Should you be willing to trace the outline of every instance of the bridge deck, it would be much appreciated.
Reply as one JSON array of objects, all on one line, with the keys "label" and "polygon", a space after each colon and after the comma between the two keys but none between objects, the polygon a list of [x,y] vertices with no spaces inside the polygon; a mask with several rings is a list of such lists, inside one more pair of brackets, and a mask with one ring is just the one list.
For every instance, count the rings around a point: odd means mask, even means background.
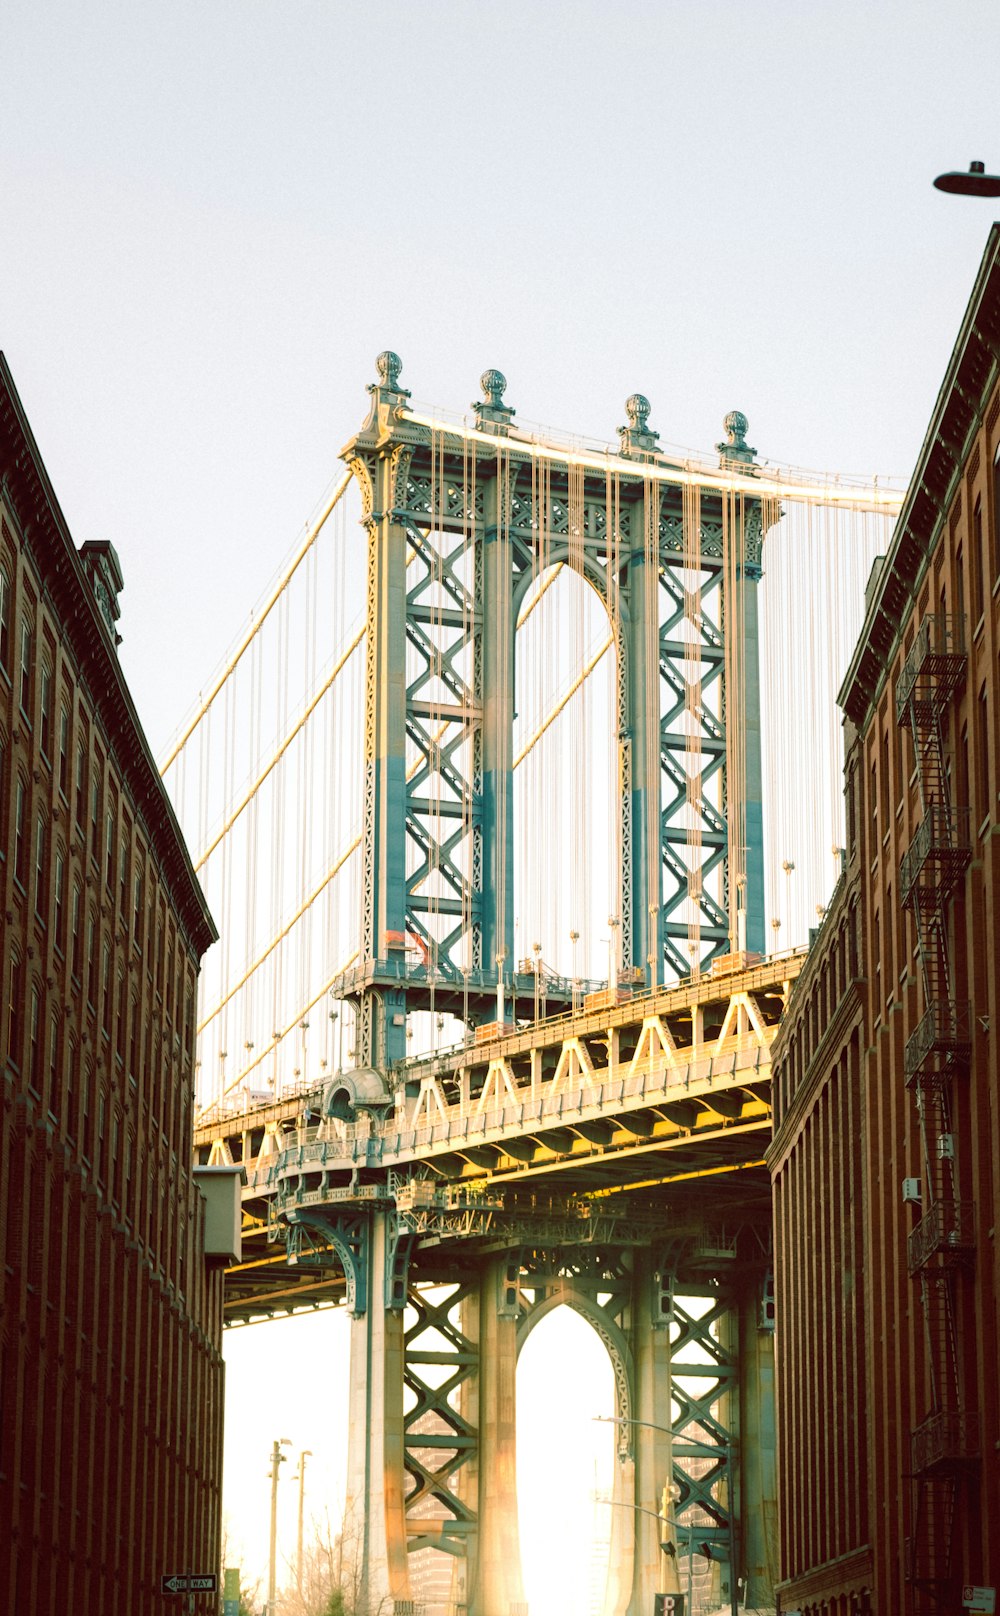
[{"label": "bridge deck", "polygon": [[557,1240],[574,1224],[578,1241],[599,1239],[610,1217],[616,1220],[616,1239],[649,1239],[651,1219],[661,1228],[723,1222],[733,1217],[769,1219],[769,1191],[762,1155],[770,1136],[770,1047],[804,953],[798,953],[518,1028],[507,1035],[413,1061],[401,1068],[396,1107],[385,1118],[368,1113],[352,1123],[321,1115],[324,1091],[318,1087],[231,1116],[206,1118],[195,1130],[201,1160],[244,1164],[244,1260],[228,1272],[226,1311],[230,1322],[337,1301],[344,1290],[340,1270],[295,1269],[273,1243],[285,1221],[301,1219],[312,1209],[358,1209],[376,1203],[392,1206],[428,1249],[452,1241]]}]

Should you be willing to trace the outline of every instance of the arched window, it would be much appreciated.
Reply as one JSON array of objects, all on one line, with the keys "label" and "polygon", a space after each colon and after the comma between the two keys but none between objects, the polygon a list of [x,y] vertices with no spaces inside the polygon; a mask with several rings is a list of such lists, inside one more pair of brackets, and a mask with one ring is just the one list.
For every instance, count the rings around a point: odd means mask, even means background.
[{"label": "arched window", "polygon": [[59,730],[58,785],[64,799],[68,798],[69,784],[69,744],[70,714],[68,705],[64,702],[60,705]]},{"label": "arched window", "polygon": [[141,1028],[140,1007],[138,998],[134,996],[131,1002],[131,1034],[129,1048],[129,1074],[134,1080],[138,1081],[140,1058],[140,1036]]},{"label": "arched window", "polygon": [[14,854],[14,876],[23,889],[25,885],[27,870],[27,849],[28,829],[26,824],[27,810],[27,791],[23,778],[18,777],[15,793]]},{"label": "arched window", "polygon": [[12,953],[7,969],[8,1006],[7,1012],[6,1043],[7,1057],[11,1064],[19,1069],[22,1059],[23,1019],[23,980],[22,963],[18,954]]},{"label": "arched window", "polygon": [[82,833],[85,823],[87,795],[87,750],[85,742],[82,740],[78,743],[76,757],[75,806],[75,820],[78,828]]},{"label": "arched window", "polygon": [[74,884],[71,908],[71,971],[74,978],[79,979],[81,970],[82,952],[82,890],[78,880]]},{"label": "arched window", "polygon": [[54,900],[54,944],[61,954],[65,952],[65,934],[66,912],[65,898],[66,878],[66,866],[64,850],[60,846],[56,853],[54,864],[53,896]]},{"label": "arched window", "polygon": [[47,760],[51,758],[52,735],[52,675],[50,666],[46,663],[42,666],[40,680],[40,731],[39,738],[41,751]]},{"label": "arched window", "polygon": [[31,628],[26,616],[21,622],[19,673],[19,701],[21,710],[30,725],[31,720],[32,692],[32,682],[31,677],[32,637]]},{"label": "arched window", "polygon": [[115,833],[115,817],[113,808],[109,808],[105,816],[106,838],[106,880],[109,888],[113,889],[114,877]]},{"label": "arched window", "polygon": [[110,1037],[112,1004],[111,999],[111,954],[109,942],[105,941],[103,945],[102,958],[102,1007],[101,1012],[102,1026],[105,1034]]},{"label": "arched window", "polygon": [[11,605],[11,586],[9,574],[5,567],[0,566],[0,665],[9,677],[11,669],[10,657],[11,653],[10,637]]},{"label": "arched window", "polygon": [[33,984],[30,991],[29,1002],[29,1056],[28,1079],[29,1085],[36,1093],[41,1094],[43,1082],[41,1039],[41,1008],[39,992],[37,986]]},{"label": "arched window", "polygon": [[47,872],[46,859],[46,823],[43,815],[39,813],[36,817],[35,838],[34,893],[34,905],[36,917],[44,923],[46,919],[47,884],[46,879]]},{"label": "arched window", "polygon": [[71,1033],[68,1040],[65,1067],[65,1089],[63,1111],[64,1128],[69,1139],[73,1139],[75,1135],[74,1094],[75,1090],[78,1052],[75,1038]]},{"label": "arched window", "polygon": [[0,728],[0,861],[5,860],[7,853],[7,822],[8,800],[8,766],[9,750],[6,736]]},{"label": "arched window", "polygon": [[125,1060],[127,1036],[126,1015],[126,991],[124,970],[120,970],[118,977],[117,985],[116,1052],[117,1058],[123,1065]]},{"label": "arched window", "polygon": [[56,1011],[50,1013],[49,1030],[49,1042],[48,1081],[49,1091],[48,1106],[53,1115],[59,1117],[62,1098],[61,1087],[59,1020]]},{"label": "arched window", "polygon": [[119,909],[123,921],[127,916],[129,889],[129,841],[127,833],[123,830],[120,838],[119,851]]},{"label": "arched window", "polygon": [[89,1004],[95,1008],[97,1004],[98,964],[96,945],[96,920],[92,911],[88,918],[87,931],[87,964],[88,980],[87,993]]}]

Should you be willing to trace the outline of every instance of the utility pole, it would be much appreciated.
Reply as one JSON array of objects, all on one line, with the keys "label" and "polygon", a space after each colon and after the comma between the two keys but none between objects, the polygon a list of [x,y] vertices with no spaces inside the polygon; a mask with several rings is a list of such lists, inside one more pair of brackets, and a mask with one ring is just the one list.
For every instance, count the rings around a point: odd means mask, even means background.
[{"label": "utility pole", "polygon": [[279,1472],[280,1463],[285,1461],[286,1456],[280,1452],[282,1446],[291,1446],[291,1439],[276,1439],[273,1444],[271,1455],[271,1492],[270,1541],[267,1616],[276,1616],[277,1607],[276,1594],[277,1505]]},{"label": "utility pole", "polygon": [[312,1450],[302,1450],[300,1454],[298,1479],[299,1485],[297,1535],[296,1575],[298,1592],[301,1600],[303,1593],[302,1582],[303,1574],[303,1529],[304,1507],[305,1473],[305,1462],[307,1458],[312,1456]]}]

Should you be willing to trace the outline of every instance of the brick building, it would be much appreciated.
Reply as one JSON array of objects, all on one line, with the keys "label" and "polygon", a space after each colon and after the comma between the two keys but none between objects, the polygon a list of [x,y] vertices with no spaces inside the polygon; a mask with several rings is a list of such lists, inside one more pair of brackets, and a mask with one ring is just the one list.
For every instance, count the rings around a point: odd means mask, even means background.
[{"label": "brick building", "polygon": [[774,1192],[778,1345],[781,1608],[815,1616],[962,1611],[962,1586],[1000,1583],[1000,1272],[995,1232],[1000,1205],[1000,817],[998,813],[1000,664],[1000,226],[994,226],[887,557],[870,580],[864,628],[839,696],[845,716],[847,862],[775,1045],[775,1134],[768,1156]]},{"label": "brick building", "polygon": [[0,1150],[0,1610],[36,1615],[124,1616],[170,1609],[159,1593],[162,1573],[217,1568],[222,1452],[221,1267],[204,1256],[205,1205],[191,1169],[195,986],[199,959],[216,934],[117,661],[115,623],[121,575],[110,544],[73,545],[5,362],[0,355],[0,1049],[3,1081]]}]

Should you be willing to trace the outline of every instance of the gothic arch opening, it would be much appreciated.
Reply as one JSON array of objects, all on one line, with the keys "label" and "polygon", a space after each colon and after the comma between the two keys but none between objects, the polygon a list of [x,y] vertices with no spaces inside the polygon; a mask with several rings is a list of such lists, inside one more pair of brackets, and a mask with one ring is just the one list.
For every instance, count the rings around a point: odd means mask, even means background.
[{"label": "gothic arch opening", "polygon": [[587,1318],[570,1305],[558,1305],[541,1317],[522,1342],[517,1368],[517,1470],[522,1566],[528,1607],[551,1616],[599,1616],[603,1609],[613,1513],[610,1503],[615,1465],[615,1426],[595,1420],[596,1415],[608,1420],[615,1414],[615,1377],[609,1350]]},{"label": "gothic arch opening", "polygon": [[617,952],[621,939],[619,775],[617,752],[618,655],[601,581],[554,555],[552,562],[530,580],[516,602],[514,721],[515,955],[520,960],[570,979],[607,981],[611,947]]}]

